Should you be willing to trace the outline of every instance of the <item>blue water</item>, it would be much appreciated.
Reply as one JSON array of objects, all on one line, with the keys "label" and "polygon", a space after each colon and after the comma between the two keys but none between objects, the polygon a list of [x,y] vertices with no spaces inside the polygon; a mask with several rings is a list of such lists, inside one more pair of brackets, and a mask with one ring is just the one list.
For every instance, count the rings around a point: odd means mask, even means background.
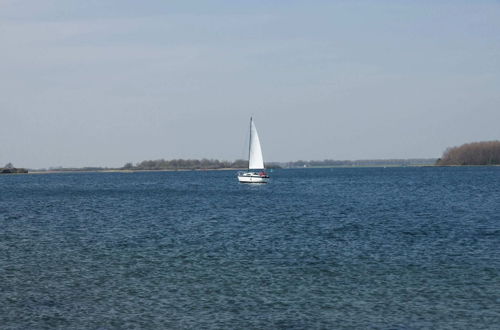
[{"label": "blue water", "polygon": [[500,322],[500,167],[465,168],[358,168],[279,170],[272,172],[272,183],[267,185],[239,185],[233,171],[130,173],[91,173],[0,176],[0,329],[262,329],[310,329],[367,328],[394,329],[498,329]]}]

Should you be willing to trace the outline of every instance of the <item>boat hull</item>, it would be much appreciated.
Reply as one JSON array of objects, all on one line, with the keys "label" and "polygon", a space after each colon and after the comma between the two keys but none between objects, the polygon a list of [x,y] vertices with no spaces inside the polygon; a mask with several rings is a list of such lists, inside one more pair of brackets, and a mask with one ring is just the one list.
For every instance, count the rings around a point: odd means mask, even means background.
[{"label": "boat hull", "polygon": [[269,177],[267,176],[263,176],[256,174],[245,173],[243,174],[238,174],[238,181],[241,183],[268,183],[269,179]]}]

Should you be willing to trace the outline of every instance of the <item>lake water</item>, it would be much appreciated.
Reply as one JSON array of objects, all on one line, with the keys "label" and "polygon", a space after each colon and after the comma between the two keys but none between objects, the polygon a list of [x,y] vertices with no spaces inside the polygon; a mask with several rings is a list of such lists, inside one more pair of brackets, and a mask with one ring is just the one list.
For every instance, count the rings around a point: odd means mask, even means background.
[{"label": "lake water", "polygon": [[0,176],[0,329],[202,329],[308,329],[369,328],[392,329],[498,329],[500,322],[500,167],[424,168],[356,168],[277,170],[272,173],[272,183],[265,185],[239,185],[233,171],[160,172],[150,173],[91,173]]}]

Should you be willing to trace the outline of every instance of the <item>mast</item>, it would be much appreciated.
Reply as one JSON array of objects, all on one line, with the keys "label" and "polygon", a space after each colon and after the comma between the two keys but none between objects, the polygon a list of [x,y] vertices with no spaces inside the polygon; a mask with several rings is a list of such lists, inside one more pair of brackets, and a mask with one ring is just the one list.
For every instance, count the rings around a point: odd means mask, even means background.
[{"label": "mast", "polygon": [[249,138],[249,143],[248,160],[248,171],[250,171],[250,157],[251,153],[252,137],[252,116],[250,119],[250,125],[249,129],[250,133]]}]

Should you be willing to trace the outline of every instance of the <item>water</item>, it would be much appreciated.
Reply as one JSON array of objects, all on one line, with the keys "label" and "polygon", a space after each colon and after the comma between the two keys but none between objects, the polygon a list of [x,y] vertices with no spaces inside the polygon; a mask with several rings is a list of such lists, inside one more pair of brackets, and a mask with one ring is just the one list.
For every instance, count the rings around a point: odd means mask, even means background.
[{"label": "water", "polygon": [[404,329],[498,329],[500,320],[500,167],[465,168],[375,168],[280,170],[272,172],[273,182],[267,185],[239,185],[233,171],[130,173],[92,173],[0,176],[0,328],[5,329],[205,329],[307,329],[357,328]]}]

